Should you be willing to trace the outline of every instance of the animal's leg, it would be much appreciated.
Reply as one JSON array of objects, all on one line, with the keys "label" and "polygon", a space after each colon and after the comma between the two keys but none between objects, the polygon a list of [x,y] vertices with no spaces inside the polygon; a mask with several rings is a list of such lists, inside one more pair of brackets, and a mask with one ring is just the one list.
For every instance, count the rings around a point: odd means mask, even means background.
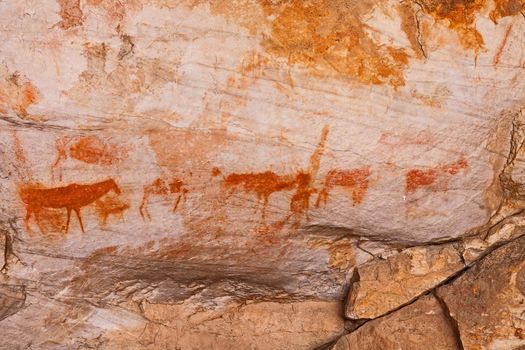
[{"label": "animal's leg", "polygon": [[309,202],[310,194],[304,198],[304,203],[303,203],[305,211],[306,219],[307,223],[310,219],[309,214]]},{"label": "animal's leg", "polygon": [[74,210],[76,214],[79,221],[82,233],[85,233],[84,229],[83,224],[80,213],[80,209],[78,208],[74,208]]},{"label": "animal's leg", "polygon": [[67,208],[67,218],[65,230],[65,233],[68,233],[68,229],[70,221],[71,212],[71,208]]},{"label": "animal's leg", "polygon": [[29,226],[29,223],[32,212],[30,208],[28,207],[26,207],[26,214],[24,222],[26,230],[29,234],[32,234],[31,230]]},{"label": "animal's leg", "polygon": [[40,215],[39,217],[40,210],[39,212],[38,210],[34,212],[35,216],[35,218],[36,222],[41,234],[45,234],[45,231],[40,220]]},{"label": "animal's leg", "polygon": [[178,206],[181,199],[182,195],[179,194],[179,195],[177,199],[173,208],[172,212],[175,212]]},{"label": "animal's leg", "polygon": [[144,189],[143,199],[142,200],[139,209],[140,214],[143,220],[146,220],[146,215],[150,220],[150,216],[147,210],[146,206],[147,200],[149,196],[148,195],[147,189]]},{"label": "animal's leg", "polygon": [[106,226],[108,217],[109,216],[109,212],[108,214],[107,212],[103,214],[103,220],[102,225],[105,226]]},{"label": "animal's leg", "polygon": [[269,203],[269,195],[265,195],[264,198],[263,206],[262,211],[262,219],[264,223],[266,219],[266,210]]},{"label": "animal's leg", "polygon": [[315,206],[318,208],[320,207],[321,201],[323,201],[325,205],[326,204],[328,196],[328,189],[326,185],[320,192],[317,198]]}]

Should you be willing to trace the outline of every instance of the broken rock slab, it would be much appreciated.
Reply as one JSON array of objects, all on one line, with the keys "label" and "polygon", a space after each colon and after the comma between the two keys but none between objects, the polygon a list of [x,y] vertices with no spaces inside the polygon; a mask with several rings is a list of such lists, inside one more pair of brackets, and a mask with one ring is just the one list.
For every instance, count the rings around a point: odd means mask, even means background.
[{"label": "broken rock slab", "polygon": [[376,318],[400,307],[410,302],[464,268],[464,264],[458,250],[451,244],[435,246],[426,246],[409,248],[394,256],[389,257],[385,260],[376,259],[358,268],[357,273],[357,280],[351,285],[345,311],[346,317],[353,319],[371,319]]},{"label": "broken rock slab", "polygon": [[521,237],[497,249],[476,264],[451,284],[438,288],[437,294],[449,308],[450,314],[457,322],[464,349],[469,350],[475,350],[492,349],[496,350],[511,349],[523,349],[525,342],[525,237]]},{"label": "broken rock slab", "polygon": [[14,314],[20,310],[24,306],[25,302],[25,293],[21,287],[4,284],[0,284],[0,321]]},{"label": "broken rock slab", "polygon": [[368,322],[352,333],[341,338],[332,346],[331,350],[352,350],[357,349],[380,350],[419,350],[423,349],[432,350],[453,350],[460,349],[454,329],[438,300],[432,295],[428,295],[389,315]]}]

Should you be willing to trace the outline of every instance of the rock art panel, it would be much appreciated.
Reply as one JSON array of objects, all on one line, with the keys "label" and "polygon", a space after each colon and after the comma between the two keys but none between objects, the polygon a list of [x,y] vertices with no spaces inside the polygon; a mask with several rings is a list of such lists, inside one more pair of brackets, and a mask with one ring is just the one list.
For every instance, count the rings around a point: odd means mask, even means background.
[{"label": "rock art panel", "polygon": [[[489,342],[488,335],[498,335],[493,347],[521,347],[519,316],[510,319],[499,307],[484,301],[484,293],[497,294],[498,304],[519,310],[513,278],[519,281],[519,268],[514,269],[504,294],[493,284],[475,300],[495,315],[467,321],[456,304],[475,292],[453,293],[457,273],[466,277],[489,252],[522,236],[524,200],[523,149],[525,92],[523,0],[432,1],[271,1],[62,0],[40,1],[0,1],[0,220],[1,243],[0,306],[1,348],[199,348],[312,349],[350,332],[344,339],[359,348],[459,348],[453,317],[457,318],[465,344]],[[343,301],[352,283],[347,322],[343,331]],[[462,329],[487,330],[479,340]],[[485,277],[500,281],[507,273]],[[430,293],[440,287],[438,301]]]}]

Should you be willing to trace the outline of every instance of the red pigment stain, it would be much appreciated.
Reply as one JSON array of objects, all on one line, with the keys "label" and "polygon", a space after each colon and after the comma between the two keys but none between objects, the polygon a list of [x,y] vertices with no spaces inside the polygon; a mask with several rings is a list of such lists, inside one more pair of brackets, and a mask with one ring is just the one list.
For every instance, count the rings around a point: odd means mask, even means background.
[{"label": "red pigment stain", "polygon": [[62,29],[66,30],[83,24],[83,13],[80,6],[80,0],[58,0],[60,8],[59,14],[62,19],[60,22],[56,24],[58,26]]},{"label": "red pigment stain", "polygon": [[[421,188],[429,187],[435,184],[438,179],[452,175],[456,175],[462,169],[468,169],[468,163],[464,158],[454,163],[442,165],[436,167],[424,169],[415,169],[409,170],[406,174],[406,194],[414,193]],[[446,190],[446,188],[441,188],[438,190]]]},{"label": "red pigment stain", "polygon": [[19,116],[22,117],[27,117],[28,115],[27,109],[32,105],[38,103],[40,99],[40,92],[29,80],[17,72],[9,75],[2,80],[0,80],[0,111],[4,105],[9,108]]},{"label": "red pigment stain", "polygon": [[364,168],[359,168],[347,170],[335,169],[330,170],[325,177],[322,190],[320,192],[316,202],[316,207],[319,207],[322,200],[326,204],[329,195],[329,191],[336,186],[340,186],[351,190],[353,203],[354,206],[359,204],[363,201],[369,186],[369,181],[368,179],[371,173],[370,167],[362,167]]},{"label": "red pigment stain", "polygon": [[65,227],[65,232],[67,233],[71,215],[71,211],[75,211],[82,231],[84,233],[84,229],[80,213],[81,208],[94,202],[110,191],[120,194],[120,189],[112,178],[108,180],[92,184],[72,184],[63,187],[49,188],[43,188],[36,186],[24,186],[19,189],[20,196],[26,208],[25,225],[27,230],[30,231],[29,226],[30,217],[34,214],[42,233],[42,228],[39,223],[39,216],[43,209],[67,209],[67,221]]},{"label": "red pigment stain", "polygon": [[91,164],[112,165],[122,160],[123,152],[117,145],[111,145],[103,142],[100,138],[93,136],[86,137],[82,137],[70,147],[70,156],[76,159]]},{"label": "red pigment stain", "polygon": [[501,56],[505,47],[512,29],[513,24],[511,23],[508,27],[506,31],[503,39],[493,59],[493,64],[496,65],[498,64]]},{"label": "red pigment stain", "polygon": [[170,194],[176,195],[174,206],[171,212],[175,212],[181,200],[181,199],[186,200],[186,196],[189,191],[184,187],[184,182],[179,179],[175,179],[169,183],[162,179],[158,178],[150,184],[144,186],[143,196],[139,210],[142,218],[145,219],[146,217],[151,220],[151,216],[147,208],[148,201],[151,196],[167,196]]},{"label": "red pigment stain", "polygon": [[397,147],[413,145],[420,145],[431,144],[433,141],[433,136],[429,131],[423,130],[414,135],[407,133],[397,134],[390,132],[386,132],[381,135],[378,142],[382,144],[394,147]]},{"label": "red pigment stain", "polygon": [[214,167],[212,168],[212,172],[211,172],[213,177],[219,176],[222,173],[220,169],[216,167]]},{"label": "red pigment stain", "polygon": [[[59,167],[60,162],[68,158],[68,152],[70,157],[88,164],[96,164],[104,166],[108,166],[117,164],[121,162],[127,157],[128,149],[127,147],[122,147],[114,144],[110,144],[95,136],[90,136],[72,137],[66,136],[56,140],[55,146],[57,153],[56,159],[51,167],[51,174],[54,179],[54,171]],[[63,179],[59,170],[59,180]]]}]

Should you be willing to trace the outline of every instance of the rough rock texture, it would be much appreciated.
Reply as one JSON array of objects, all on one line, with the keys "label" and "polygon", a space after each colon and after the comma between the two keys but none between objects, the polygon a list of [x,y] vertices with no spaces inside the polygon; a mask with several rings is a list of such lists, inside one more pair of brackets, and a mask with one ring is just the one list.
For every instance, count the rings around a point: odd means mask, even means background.
[{"label": "rough rock texture", "polygon": [[386,313],[410,302],[426,292],[432,289],[460,270],[465,267],[460,254],[453,245],[417,247],[404,250],[396,255],[383,260],[374,260],[356,269],[357,279],[350,287],[345,313],[349,319],[369,319],[376,318]]},{"label": "rough rock texture", "polygon": [[437,299],[431,295],[422,298],[395,313],[370,321],[350,334],[339,339],[332,349],[337,350],[367,349],[374,350],[395,350],[399,349],[414,350],[426,349],[433,350],[457,350],[461,349],[454,329],[451,325],[445,312]]},{"label": "rough rock texture", "polygon": [[525,310],[525,237],[521,237],[494,251],[479,263],[474,266],[452,283],[437,290],[437,294],[447,306],[451,317],[457,322],[463,345],[465,349],[519,349],[525,346],[525,321],[523,317]]},{"label": "rough rock texture", "polygon": [[[1,349],[191,349],[196,348],[311,349],[333,343],[338,337],[372,339],[375,323],[404,335],[392,340],[402,348],[418,348],[434,329],[456,329],[450,311],[470,294],[445,293],[525,233],[525,40],[524,0],[301,1],[239,0],[0,0],[0,330]],[[513,308],[518,299],[501,298],[480,339],[497,336],[503,347],[520,337],[509,331],[509,315],[496,308]],[[424,325],[413,325],[401,315],[422,313],[416,310],[430,310]],[[502,267],[492,291],[504,290],[510,271]],[[482,320],[481,307],[470,317]],[[439,307],[429,295],[440,294]],[[410,337],[411,327],[418,329],[418,337]]]}]

